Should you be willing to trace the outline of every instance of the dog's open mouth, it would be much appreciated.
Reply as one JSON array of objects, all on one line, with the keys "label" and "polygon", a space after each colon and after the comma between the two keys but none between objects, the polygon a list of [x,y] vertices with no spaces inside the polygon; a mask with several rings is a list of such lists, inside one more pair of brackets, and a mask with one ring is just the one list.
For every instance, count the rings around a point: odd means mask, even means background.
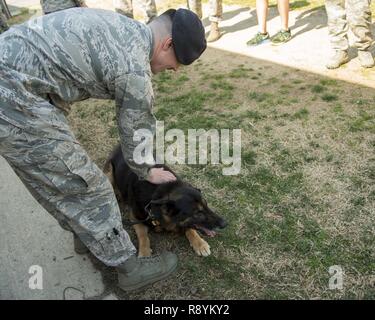
[{"label": "dog's open mouth", "polygon": [[212,237],[214,237],[216,234],[217,233],[213,230],[208,229],[200,225],[194,225],[194,228],[203,233],[207,236]]}]

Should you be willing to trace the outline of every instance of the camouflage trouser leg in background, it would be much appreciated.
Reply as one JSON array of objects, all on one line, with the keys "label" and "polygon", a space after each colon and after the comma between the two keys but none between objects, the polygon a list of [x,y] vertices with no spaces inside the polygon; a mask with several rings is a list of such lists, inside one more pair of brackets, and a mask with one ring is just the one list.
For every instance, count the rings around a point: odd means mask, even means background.
[{"label": "camouflage trouser leg in background", "polygon": [[[8,81],[0,79],[0,153],[12,167],[34,197],[48,212],[54,216],[65,229],[69,229],[76,233],[83,242],[97,258],[107,265],[116,266],[128,259],[136,250],[129,237],[128,233],[123,229],[120,212],[112,186],[105,175],[90,159],[86,152],[75,139],[74,135],[67,130],[68,126],[62,111],[51,105],[44,99],[40,106],[31,104],[35,101],[42,100],[25,91],[10,86]],[[65,138],[60,132],[65,131]],[[10,115],[16,115],[11,120]],[[56,133],[54,138],[54,129]]]},{"label": "camouflage trouser leg in background", "polygon": [[132,1],[134,0],[113,0],[113,5],[115,9],[115,11],[128,17],[133,18],[134,18],[133,11],[133,6]]},{"label": "camouflage trouser leg in background", "polygon": [[201,20],[202,17],[202,7],[201,0],[187,0],[187,7],[192,11],[198,15]]},{"label": "camouflage trouser leg in background", "polygon": [[[210,10],[209,15],[209,21],[214,22],[218,22],[222,20],[222,10],[223,12],[222,5],[222,0],[209,0],[209,6]],[[201,0],[188,0],[187,4],[188,8],[194,12],[201,18],[202,18],[202,7]]]},{"label": "camouflage trouser leg in background", "polygon": [[9,26],[8,26],[6,17],[0,12],[0,35],[3,31],[4,32],[9,29]]},{"label": "camouflage trouser leg in background", "polygon": [[222,0],[210,0],[209,3],[210,11],[209,16],[209,20],[212,22],[218,22],[222,20],[222,15],[223,11],[222,4]]},{"label": "camouflage trouser leg in background", "polygon": [[146,16],[148,20],[145,22],[147,23],[157,16],[157,11],[156,7],[155,0],[141,0],[141,6],[145,16]]},{"label": "camouflage trouser leg in background", "polygon": [[355,46],[360,50],[367,50],[372,44],[373,40],[371,30],[371,10],[370,8],[371,0],[347,0],[346,3],[347,18],[350,28],[358,39],[355,43]]},{"label": "camouflage trouser leg in background", "polygon": [[326,0],[325,4],[328,18],[328,27],[332,49],[337,50],[347,50],[349,45],[347,35],[349,26],[358,39],[355,45],[360,50],[366,50],[372,45],[372,38],[370,28],[371,19],[370,0]]},{"label": "camouflage trouser leg in background", "polygon": [[[113,4],[116,12],[120,13],[127,16],[131,18],[134,18],[133,9],[133,0],[113,0]],[[142,11],[144,16],[148,18],[146,22],[148,22],[152,19],[157,16],[157,11],[156,7],[155,0],[138,0]]]}]

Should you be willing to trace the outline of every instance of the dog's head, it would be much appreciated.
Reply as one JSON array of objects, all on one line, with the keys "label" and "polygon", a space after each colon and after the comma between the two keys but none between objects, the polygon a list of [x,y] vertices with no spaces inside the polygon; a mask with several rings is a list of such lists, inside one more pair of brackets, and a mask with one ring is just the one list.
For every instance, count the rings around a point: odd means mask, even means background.
[{"label": "dog's head", "polygon": [[200,190],[186,184],[172,183],[162,192],[157,193],[150,204],[150,209],[152,214],[164,229],[171,230],[193,228],[208,236],[212,237],[216,234],[215,230],[224,228],[227,224],[224,219],[210,209]]}]

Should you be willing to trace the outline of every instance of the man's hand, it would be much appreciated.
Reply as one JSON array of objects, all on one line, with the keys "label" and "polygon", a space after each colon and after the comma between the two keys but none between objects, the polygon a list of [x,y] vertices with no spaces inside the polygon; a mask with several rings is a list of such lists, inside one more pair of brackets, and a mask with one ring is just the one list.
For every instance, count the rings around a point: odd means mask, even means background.
[{"label": "man's hand", "polygon": [[177,179],[176,178],[171,172],[163,170],[165,169],[163,168],[153,168],[149,170],[149,171],[147,179],[150,183],[156,184],[160,184],[168,182],[174,181]]}]

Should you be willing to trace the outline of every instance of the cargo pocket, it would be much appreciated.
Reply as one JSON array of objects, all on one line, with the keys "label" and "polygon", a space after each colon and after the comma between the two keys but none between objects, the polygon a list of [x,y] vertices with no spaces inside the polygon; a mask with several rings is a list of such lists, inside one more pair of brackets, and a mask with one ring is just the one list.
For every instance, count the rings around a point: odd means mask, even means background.
[{"label": "cargo pocket", "polygon": [[36,164],[39,169],[40,179],[50,187],[61,193],[69,195],[84,193],[99,183],[100,179],[100,172],[95,165],[89,158],[87,154],[80,145],[69,141],[61,141],[45,139],[47,140],[29,141],[34,146],[27,155],[30,161]]}]

